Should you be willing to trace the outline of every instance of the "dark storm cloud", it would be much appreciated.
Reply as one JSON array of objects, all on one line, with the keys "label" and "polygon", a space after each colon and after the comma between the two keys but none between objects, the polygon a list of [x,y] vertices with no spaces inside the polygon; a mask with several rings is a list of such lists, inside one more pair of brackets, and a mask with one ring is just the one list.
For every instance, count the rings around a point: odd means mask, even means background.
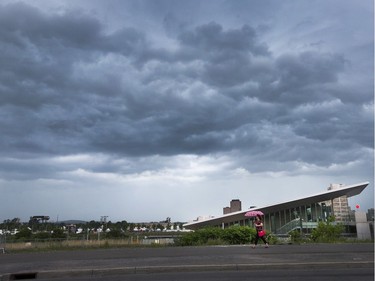
[{"label": "dark storm cloud", "polygon": [[[292,194],[303,196],[320,191],[330,183],[339,182],[349,184],[373,178],[373,5],[372,1],[290,1],[209,0],[204,1],[141,0],[137,1],[97,0],[21,1],[0,0],[0,192],[5,201],[0,207],[0,217],[8,219],[38,214],[90,220],[105,214],[114,219],[133,221],[159,220],[171,215],[186,220],[201,215],[218,213],[223,203],[233,198],[252,198],[256,191],[261,205],[270,200]],[[373,206],[372,190],[370,186],[362,195],[368,207]],[[155,210],[155,192],[162,195]],[[197,208],[189,208],[192,202]]]},{"label": "dark storm cloud", "polygon": [[[59,155],[98,152],[132,156],[194,154],[202,154],[244,150],[255,157],[259,154],[271,161],[289,161],[293,159],[324,165],[347,160],[346,155],[338,154],[333,158],[327,157],[326,152],[340,145],[354,152],[363,146],[371,147],[373,129],[371,115],[364,113],[363,104],[372,102],[368,89],[358,89],[361,94],[345,90],[340,79],[349,64],[343,54],[308,51],[298,53],[286,52],[278,57],[271,52],[267,43],[260,40],[256,29],[248,25],[228,28],[214,21],[195,26],[183,24],[169,31],[169,40],[173,40],[174,48],[159,46],[153,42],[148,30],[138,27],[126,27],[113,31],[105,31],[104,24],[97,18],[75,11],[67,11],[62,14],[46,14],[26,4],[10,4],[0,8],[0,47],[1,127],[4,134],[0,141],[2,155],[43,154]],[[169,14],[163,24],[169,27],[177,20]],[[316,149],[306,150],[306,145]]]},{"label": "dark storm cloud", "polygon": [[257,40],[256,33],[254,29],[246,25],[239,29],[225,31],[221,25],[212,21],[211,23],[196,27],[194,31],[187,31],[182,33],[179,37],[182,47],[181,53],[190,54],[192,59],[200,60],[205,65],[202,74],[203,83],[204,82],[215,87],[229,87],[244,83],[254,78],[252,74],[253,70],[251,58],[254,56],[270,56],[266,45],[260,44]]}]

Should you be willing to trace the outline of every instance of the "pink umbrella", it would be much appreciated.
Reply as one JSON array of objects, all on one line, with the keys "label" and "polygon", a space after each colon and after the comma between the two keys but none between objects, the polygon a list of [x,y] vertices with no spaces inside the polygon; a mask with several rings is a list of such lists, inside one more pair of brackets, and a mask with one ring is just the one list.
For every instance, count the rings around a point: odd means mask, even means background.
[{"label": "pink umbrella", "polygon": [[254,217],[258,215],[259,215],[263,216],[264,214],[263,212],[259,211],[250,211],[244,214],[246,215],[244,216],[249,217]]}]

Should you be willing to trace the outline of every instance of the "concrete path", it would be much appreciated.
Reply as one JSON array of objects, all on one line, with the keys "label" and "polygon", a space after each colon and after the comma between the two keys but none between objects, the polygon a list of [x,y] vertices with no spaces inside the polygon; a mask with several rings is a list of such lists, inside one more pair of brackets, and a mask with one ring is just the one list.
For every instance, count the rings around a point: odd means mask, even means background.
[{"label": "concrete path", "polygon": [[26,276],[30,279],[49,279],[64,276],[89,276],[115,274],[126,274],[149,273],[177,271],[192,271],[258,269],[312,268],[317,267],[339,267],[374,268],[374,243],[360,244],[314,244],[292,245],[277,245],[266,248],[262,245],[253,250],[250,246],[226,246],[192,247],[139,248],[127,248],[111,249],[68,251],[44,252],[36,253],[0,254],[0,280],[17,280]]}]

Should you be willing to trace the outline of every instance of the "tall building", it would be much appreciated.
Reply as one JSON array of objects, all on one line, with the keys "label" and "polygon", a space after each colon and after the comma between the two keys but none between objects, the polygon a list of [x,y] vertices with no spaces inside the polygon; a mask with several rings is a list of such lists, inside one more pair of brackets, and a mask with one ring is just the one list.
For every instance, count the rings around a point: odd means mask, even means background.
[{"label": "tall building", "polygon": [[224,207],[223,209],[223,213],[224,215],[227,214],[231,213],[231,208],[229,207]]},{"label": "tall building", "polygon": [[235,199],[231,200],[230,204],[231,212],[237,212],[242,210],[241,201],[238,199]]},{"label": "tall building", "polygon": [[370,208],[372,209],[368,209],[367,216],[367,221],[374,221],[374,208]]},{"label": "tall building", "polygon": [[230,207],[224,207],[223,210],[223,214],[227,214],[240,211],[242,210],[242,205],[240,200],[238,199],[232,199],[230,203]]},{"label": "tall building", "polygon": [[[345,195],[338,197],[331,200],[332,201],[331,206],[331,210],[336,222],[345,222],[350,221],[350,208],[348,203],[348,199],[346,195]],[[336,190],[341,188],[345,186],[341,184],[330,184],[330,185],[327,190]]]}]

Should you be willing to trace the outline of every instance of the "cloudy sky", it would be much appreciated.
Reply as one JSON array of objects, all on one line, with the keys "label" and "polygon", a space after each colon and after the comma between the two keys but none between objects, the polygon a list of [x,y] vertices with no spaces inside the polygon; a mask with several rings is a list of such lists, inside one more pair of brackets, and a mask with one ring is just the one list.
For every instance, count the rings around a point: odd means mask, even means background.
[{"label": "cloudy sky", "polygon": [[232,199],[241,199],[244,210],[251,205],[259,206],[315,194],[326,190],[330,183],[352,184],[369,181],[370,185],[362,194],[349,200],[352,207],[359,203],[364,211],[374,206],[374,39],[374,9],[372,0],[246,0],[242,1],[206,0],[177,1],[173,0],[64,0],[36,0],[18,1],[0,0],[0,221],[17,217],[24,221],[35,215],[49,215],[52,221],[70,219],[99,220],[102,215],[112,221],[125,220],[132,222],[165,220],[168,216],[174,221],[187,221],[206,215],[219,216]]}]

